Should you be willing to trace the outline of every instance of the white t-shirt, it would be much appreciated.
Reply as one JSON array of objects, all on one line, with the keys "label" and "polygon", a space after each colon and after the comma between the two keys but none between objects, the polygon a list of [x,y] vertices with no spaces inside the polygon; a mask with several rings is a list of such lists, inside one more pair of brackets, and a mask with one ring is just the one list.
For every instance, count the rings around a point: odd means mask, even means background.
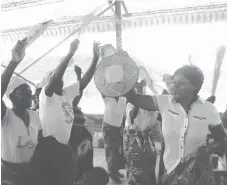
[{"label": "white t-shirt", "polygon": [[153,124],[155,124],[156,119],[157,119],[158,114],[157,112],[142,110],[144,109],[139,109],[138,113],[135,119],[134,120],[134,124],[132,124],[132,121],[130,117],[130,113],[131,111],[134,107],[135,106],[130,103],[128,103],[126,107],[126,112],[127,116],[125,126],[126,127],[133,129],[136,129],[142,131],[146,130],[147,128]]},{"label": "white t-shirt", "polygon": [[28,110],[28,111],[30,118],[30,123],[28,129],[26,127],[21,119],[16,115],[12,109],[7,108],[5,116],[2,122],[1,139],[2,139],[1,144],[2,144],[1,149],[2,159],[9,162],[18,163],[25,163],[29,162],[31,157],[32,157],[34,150],[37,144],[38,134],[39,130],[41,130],[41,122],[38,114],[34,111]]},{"label": "white t-shirt", "polygon": [[44,137],[52,135],[53,136],[57,139],[59,143],[67,144],[69,139],[73,122],[74,118],[74,116],[72,104],[73,99],[80,94],[79,82],[75,83],[70,86],[63,89],[63,94],[64,95],[60,96],[54,93],[51,97],[46,96],[45,91],[45,86],[42,90],[40,94],[39,101],[39,112],[40,116],[43,126],[43,135]]},{"label": "white t-shirt", "polygon": [[105,106],[104,117],[104,122],[112,126],[119,127],[121,127],[122,122],[124,114],[125,114],[126,106],[126,98],[122,97],[119,97],[119,99],[117,102],[114,98],[106,97],[104,99]]},{"label": "white t-shirt", "polygon": [[200,147],[206,144],[206,140],[207,136],[210,132],[209,125],[214,126],[221,124],[221,120],[219,114],[217,110],[210,102],[204,101],[200,98],[195,102],[191,105],[188,115],[182,106],[178,103],[172,100],[172,96],[161,95],[155,96],[153,98],[155,105],[159,110],[162,116],[162,131],[164,139],[165,145],[165,149],[163,158],[165,166],[168,174],[175,169],[178,164],[186,158],[197,152]]}]

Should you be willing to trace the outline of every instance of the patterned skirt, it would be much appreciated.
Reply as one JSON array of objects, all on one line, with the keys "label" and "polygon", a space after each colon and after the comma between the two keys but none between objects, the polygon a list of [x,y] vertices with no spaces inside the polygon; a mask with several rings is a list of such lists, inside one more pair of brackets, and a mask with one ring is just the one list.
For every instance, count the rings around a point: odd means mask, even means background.
[{"label": "patterned skirt", "polygon": [[127,177],[129,185],[155,185],[156,183],[155,171],[156,157],[154,143],[151,139],[151,134],[150,130],[147,130],[142,132],[127,128],[125,128],[124,131],[124,153],[126,160],[126,167]]},{"label": "patterned skirt", "polygon": [[202,147],[201,147],[197,153],[189,158],[183,162],[180,163],[173,172],[169,174],[165,174],[162,178],[160,184],[163,185],[215,185],[215,179],[213,173],[212,160],[210,155],[206,146]]}]

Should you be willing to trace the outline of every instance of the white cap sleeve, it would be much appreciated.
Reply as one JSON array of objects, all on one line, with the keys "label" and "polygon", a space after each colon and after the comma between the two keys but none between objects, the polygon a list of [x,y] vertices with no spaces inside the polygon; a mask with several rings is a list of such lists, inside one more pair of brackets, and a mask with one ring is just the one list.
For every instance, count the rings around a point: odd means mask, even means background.
[{"label": "white cap sleeve", "polygon": [[169,98],[171,98],[171,96],[165,95],[158,95],[156,96],[152,96],[153,98],[154,104],[156,109],[160,111],[160,113],[164,113],[163,112],[165,109],[169,104]]},{"label": "white cap sleeve", "polygon": [[214,126],[216,126],[222,123],[221,118],[215,106],[209,102],[205,102],[211,105],[209,107],[208,119],[209,125]]}]

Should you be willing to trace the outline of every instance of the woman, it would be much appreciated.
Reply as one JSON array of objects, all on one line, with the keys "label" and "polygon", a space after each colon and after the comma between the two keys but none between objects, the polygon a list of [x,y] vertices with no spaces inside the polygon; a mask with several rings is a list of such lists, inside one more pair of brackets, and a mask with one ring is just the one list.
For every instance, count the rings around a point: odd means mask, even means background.
[{"label": "woman", "polygon": [[[14,71],[18,65],[23,59],[25,55],[25,50],[26,40],[22,40],[17,42],[16,46],[12,49],[12,58],[10,62],[5,70],[2,74],[1,79],[1,84],[2,90],[1,95],[2,101],[1,114],[2,126],[2,142],[1,140],[2,148],[2,163],[5,165],[2,169],[2,179],[9,179],[9,181],[12,177],[15,181],[19,181],[19,179],[16,180],[18,174],[22,172],[23,166],[29,162],[32,155],[37,144],[38,136],[41,131],[41,122],[38,113],[30,110],[32,99],[32,93],[31,89],[27,83],[19,78],[15,78],[10,81]],[[4,93],[6,93],[12,103],[13,107],[12,109],[7,108],[3,100]]]},{"label": "woman", "polygon": [[[75,173],[76,171],[75,180],[77,181],[81,180],[82,177],[84,173],[93,168],[93,147],[92,143],[93,141],[92,134],[85,127],[85,117],[78,105],[83,95],[83,91],[79,96],[78,96],[74,98],[73,102],[74,120],[69,141],[69,145],[76,151],[76,162],[77,160],[76,166]],[[76,66],[75,67],[74,69],[77,75],[78,80],[82,79],[81,78],[81,74],[82,72],[80,67]]]},{"label": "woman", "polygon": [[169,185],[200,185],[215,184],[212,164],[211,159],[211,154],[213,151],[213,145],[206,136],[210,133],[215,143],[221,145],[227,155],[227,137],[225,132],[217,109],[209,102],[202,100],[198,95],[204,81],[204,76],[202,72],[198,67],[186,65],[175,71],[172,81],[172,89],[170,89],[171,95],[169,96],[164,95],[150,96],[137,94],[133,89],[127,96],[128,101],[137,106],[145,110],[152,111],[159,111],[162,116],[162,132],[164,140],[164,153],[163,158],[165,169],[165,173],[160,184]]},{"label": "woman", "polygon": [[[157,113],[145,111],[136,107],[129,103],[126,110],[127,114],[127,118],[126,125],[124,131],[124,152],[126,159],[126,169],[128,181],[129,185],[139,185],[156,184],[155,171],[156,158],[154,141],[153,143],[152,138],[152,133],[150,128],[150,124],[155,122],[157,118]],[[138,93],[143,93],[144,83],[140,82],[136,86]]]},{"label": "woman", "polygon": [[[109,176],[115,184],[121,184],[121,179],[125,176],[118,171],[122,169],[123,167],[124,169],[124,160],[122,152],[122,144],[123,140],[122,133],[122,123],[124,120],[124,114],[126,106],[126,98],[124,97],[113,97],[115,98],[104,96],[106,95],[101,94],[105,105],[104,116],[104,121],[102,125],[102,130],[105,152],[108,171]],[[116,53],[116,50],[112,45],[108,44],[101,47],[100,54],[102,60],[109,56],[110,56]]]}]

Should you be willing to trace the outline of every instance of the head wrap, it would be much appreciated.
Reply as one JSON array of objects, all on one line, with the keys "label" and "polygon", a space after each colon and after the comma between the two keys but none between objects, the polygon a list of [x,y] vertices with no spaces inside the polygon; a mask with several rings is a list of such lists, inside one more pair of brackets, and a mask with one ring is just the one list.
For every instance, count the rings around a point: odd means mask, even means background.
[{"label": "head wrap", "polygon": [[22,79],[18,77],[12,77],[12,78],[9,84],[6,92],[6,95],[9,99],[9,96],[15,89],[21,85],[26,84],[28,83]]},{"label": "head wrap", "polygon": [[196,92],[197,94],[200,90],[203,84],[204,80],[204,76],[202,71],[198,67],[191,65],[184,65],[184,66],[180,68],[175,71],[174,76],[179,75],[181,75],[188,79],[192,85],[194,85],[196,88]]}]

